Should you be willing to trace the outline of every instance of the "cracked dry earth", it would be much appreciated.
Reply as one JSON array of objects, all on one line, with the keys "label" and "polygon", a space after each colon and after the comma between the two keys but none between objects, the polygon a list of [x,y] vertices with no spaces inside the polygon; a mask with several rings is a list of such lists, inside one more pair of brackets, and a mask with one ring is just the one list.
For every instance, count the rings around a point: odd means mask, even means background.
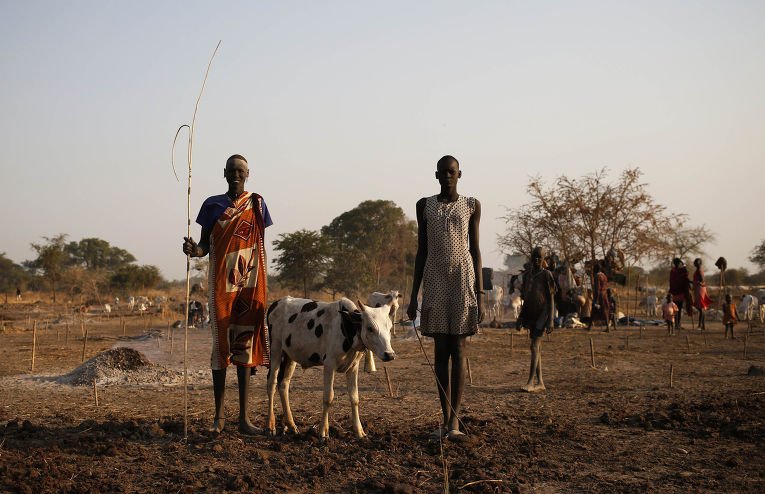
[{"label": "cracked dry earth", "polygon": [[[182,330],[176,330],[172,353],[165,321],[128,318],[125,337],[118,319],[86,320],[89,335],[84,363],[79,322],[65,343],[63,320],[38,329],[34,372],[31,368],[32,334],[24,319],[5,309],[6,330],[0,334],[0,491],[19,492],[392,492],[442,492],[448,479],[450,491],[485,492],[763,492],[765,440],[765,376],[747,375],[751,365],[765,367],[765,338],[762,327],[754,326],[747,341],[746,328],[738,327],[739,340],[724,340],[720,323],[712,324],[706,335],[685,331],[670,339],[661,328],[623,328],[611,333],[558,330],[542,346],[546,391],[534,395],[518,391],[526,379],[529,354],[527,336],[511,331],[487,329],[468,344],[473,385],[467,387],[462,418],[468,434],[462,441],[428,441],[440,415],[431,371],[415,338],[395,337],[396,360],[386,365],[395,394],[390,398],[381,362],[376,373],[360,373],[361,416],[368,438],[359,441],[350,434],[349,408],[344,379],[337,379],[329,442],[321,442],[316,434],[321,408],[321,370],[296,370],[290,399],[300,435],[244,436],[236,431],[237,404],[235,372],[229,373],[225,433],[215,436],[206,432],[213,412],[211,377],[208,369],[210,339],[207,328],[189,330],[189,440],[183,441]],[[265,426],[265,371],[254,375],[250,418],[260,427]],[[590,337],[593,341],[596,367],[591,366]],[[432,356],[432,344],[426,339],[425,350]],[[124,348],[116,353],[98,355],[113,348]],[[673,387],[669,386],[670,364],[673,370]],[[93,379],[100,403],[95,405]]]}]

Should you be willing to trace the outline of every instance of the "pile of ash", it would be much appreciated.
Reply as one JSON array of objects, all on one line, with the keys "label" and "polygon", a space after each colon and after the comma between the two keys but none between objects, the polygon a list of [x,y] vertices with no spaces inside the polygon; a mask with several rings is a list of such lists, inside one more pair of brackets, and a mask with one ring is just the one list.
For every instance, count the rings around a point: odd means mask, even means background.
[{"label": "pile of ash", "polygon": [[167,373],[166,369],[153,363],[141,353],[133,349],[125,347],[121,347],[108,350],[99,354],[85,362],[69,373],[60,377],[56,380],[61,384],[78,385],[92,385],[94,380],[100,384],[139,384],[147,382],[157,382],[161,380],[162,375]]}]

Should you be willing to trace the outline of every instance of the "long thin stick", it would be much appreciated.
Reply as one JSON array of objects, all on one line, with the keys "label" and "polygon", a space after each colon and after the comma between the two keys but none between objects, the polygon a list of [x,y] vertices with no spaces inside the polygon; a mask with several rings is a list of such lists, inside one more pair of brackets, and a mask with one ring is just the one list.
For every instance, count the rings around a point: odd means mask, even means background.
[{"label": "long thin stick", "polygon": [[468,371],[469,383],[471,385],[473,385],[473,382],[471,369],[470,362],[469,358],[466,358],[467,370]]},{"label": "long thin stick", "polygon": [[37,320],[34,321],[33,332],[33,343],[32,347],[31,366],[31,371],[34,371],[35,362],[36,346],[36,336],[37,324]]},{"label": "long thin stick", "polygon": [[669,387],[672,388],[673,386],[674,368],[673,364],[670,365],[670,370]]},{"label": "long thin stick", "polygon": [[86,347],[88,336],[88,330],[86,330],[84,335],[82,353],[81,362],[84,362],[85,357]]},{"label": "long thin stick", "polygon": [[387,367],[384,366],[385,377],[386,377],[390,397],[393,398],[394,396],[392,386]]},{"label": "long thin stick", "polygon": [[[201,89],[196,103],[191,125],[189,128],[189,135],[187,159],[188,163],[187,213],[187,237],[191,238],[190,229],[191,222],[190,207],[191,183],[192,175],[192,157],[194,128],[199,105],[201,99],[205,88],[211,65],[221,43],[220,39],[213,53],[207,68]],[[184,439],[188,440],[188,367],[187,363],[188,343],[188,326],[190,295],[190,254],[187,254],[186,261],[186,296],[185,319],[184,324],[185,330],[184,355]],[[171,162],[175,174],[174,161],[174,154],[175,140],[173,141],[172,156]],[[183,124],[176,133],[176,139],[180,131],[184,126]]]},{"label": "long thin stick", "polygon": [[594,369],[595,367],[595,361],[594,346],[592,338],[589,339],[589,340],[591,356],[591,364]]}]

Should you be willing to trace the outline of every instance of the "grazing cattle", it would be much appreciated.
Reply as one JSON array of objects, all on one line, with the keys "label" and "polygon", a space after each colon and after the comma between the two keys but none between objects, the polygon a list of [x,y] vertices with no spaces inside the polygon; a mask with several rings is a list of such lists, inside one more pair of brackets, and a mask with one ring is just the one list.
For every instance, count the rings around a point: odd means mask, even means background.
[{"label": "grazing cattle", "polygon": [[297,433],[289,402],[289,384],[297,363],[304,367],[323,366],[323,407],[320,437],[328,438],[329,430],[328,413],[334,397],[333,385],[335,372],[346,374],[348,392],[352,414],[352,429],[358,438],[365,436],[359,417],[358,406],[358,364],[365,350],[369,349],[383,361],[393,360],[396,356],[390,345],[390,331],[392,326],[389,313],[393,303],[385,304],[378,308],[367,307],[359,302],[361,311],[349,300],[345,298],[332,303],[293,298],[288,296],[276,302],[269,307],[267,318],[270,335],[270,368],[268,378],[268,434],[276,434],[273,402],[277,383],[282,404],[285,428]]},{"label": "grazing cattle", "polygon": [[390,317],[395,321],[395,315],[399,308],[399,303],[398,299],[402,298],[402,295],[396,290],[392,290],[388,293],[373,292],[368,299],[368,306],[376,308],[385,305],[390,305]]},{"label": "grazing cattle", "polygon": [[655,317],[658,316],[659,308],[657,295],[653,294],[646,296],[644,303],[645,305],[645,311],[647,316]]},{"label": "grazing cattle", "polygon": [[104,304],[104,313],[111,313],[111,309],[112,311],[110,304]]},{"label": "grazing cattle", "polygon": [[128,303],[128,307],[131,312],[134,309],[136,301],[135,297],[132,297],[132,296],[127,299]]},{"label": "grazing cattle", "polygon": [[521,296],[520,290],[514,290],[509,296],[509,306],[513,313],[514,320],[517,320],[521,310],[523,302]]},{"label": "grazing cattle", "polygon": [[741,320],[746,321],[751,321],[755,319],[755,315],[759,319],[759,314],[758,303],[757,298],[751,295],[747,294],[742,296],[742,299],[740,303],[737,308],[738,313]]},{"label": "grazing cattle", "polygon": [[501,319],[502,314],[500,309],[502,308],[501,303],[503,296],[503,290],[501,286],[495,285],[491,290],[487,290],[488,306],[489,311],[489,315],[493,320]]}]

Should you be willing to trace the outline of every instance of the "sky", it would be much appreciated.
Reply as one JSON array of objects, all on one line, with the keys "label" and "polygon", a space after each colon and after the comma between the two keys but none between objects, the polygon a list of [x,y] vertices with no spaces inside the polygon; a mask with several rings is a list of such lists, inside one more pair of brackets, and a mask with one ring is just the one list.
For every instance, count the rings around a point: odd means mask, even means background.
[{"label": "sky", "polygon": [[186,276],[181,244],[186,228],[185,151],[177,152],[180,184],[170,167],[172,138],[180,124],[190,123],[207,64],[218,41],[222,39],[198,111],[194,137],[191,198],[192,222],[204,198],[226,191],[223,169],[227,157],[238,152],[249,159],[251,174],[246,189],[263,195],[275,222],[266,235],[267,246],[280,234],[319,228],[366,199],[391,199],[414,219],[416,200],[439,192],[434,174],[436,160],[447,153],[459,158],[463,174],[458,191],[482,201],[481,249],[485,267],[501,268],[503,260],[495,239],[505,231],[504,213],[529,201],[524,188],[533,175],[549,181],[560,175],[579,176],[607,167],[614,178],[625,167],[640,167],[654,199],[674,212],[688,214],[689,226],[707,225],[719,238],[707,248],[709,261],[725,255],[731,267],[755,268],[746,257],[765,236],[765,216],[761,214],[765,172],[765,2],[716,1],[638,2],[393,1],[361,2],[34,1],[0,2],[0,250],[17,262],[34,257],[29,243],[64,232],[73,240],[96,236],[133,253],[141,264],[154,264],[171,280]]}]

